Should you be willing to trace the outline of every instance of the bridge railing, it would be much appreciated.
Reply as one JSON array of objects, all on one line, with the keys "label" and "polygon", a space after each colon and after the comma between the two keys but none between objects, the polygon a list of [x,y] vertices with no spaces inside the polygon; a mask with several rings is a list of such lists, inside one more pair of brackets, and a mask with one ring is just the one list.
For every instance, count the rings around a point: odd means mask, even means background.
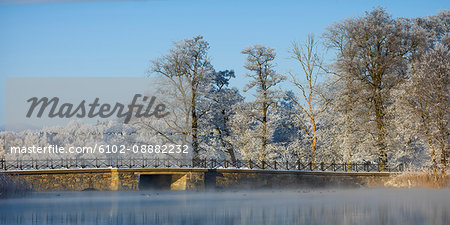
[{"label": "bridge railing", "polygon": [[378,164],[369,162],[361,163],[316,163],[300,161],[283,161],[279,160],[265,161],[239,160],[233,161],[227,160],[205,159],[191,160],[193,159],[145,158],[83,158],[79,159],[75,158],[53,159],[47,159],[0,159],[0,171],[19,170],[37,170],[60,169],[81,169],[104,168],[199,168],[216,169],[220,168],[237,169],[283,170],[321,171],[348,172],[400,172],[405,169],[403,164],[399,164],[391,167],[388,166],[381,170]]}]

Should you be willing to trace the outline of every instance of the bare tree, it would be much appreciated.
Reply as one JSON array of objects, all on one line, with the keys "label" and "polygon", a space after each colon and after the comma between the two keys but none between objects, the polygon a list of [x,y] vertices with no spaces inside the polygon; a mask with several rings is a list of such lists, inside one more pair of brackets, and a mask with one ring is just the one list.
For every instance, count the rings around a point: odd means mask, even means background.
[{"label": "bare tree", "polygon": [[[311,149],[311,155],[310,155],[312,166],[315,166],[317,139],[317,123],[315,103],[314,102],[318,95],[317,82],[318,76],[321,70],[322,62],[317,53],[317,43],[314,39],[314,35],[310,34],[304,46],[294,42],[292,45],[292,49],[291,53],[293,57],[300,65],[302,75],[291,73],[291,82],[298,88],[300,99],[290,95],[292,101],[293,101],[300,112],[300,115],[296,115],[297,118],[295,122],[304,132],[308,138]],[[306,120],[301,116],[302,114],[306,116]]]}]

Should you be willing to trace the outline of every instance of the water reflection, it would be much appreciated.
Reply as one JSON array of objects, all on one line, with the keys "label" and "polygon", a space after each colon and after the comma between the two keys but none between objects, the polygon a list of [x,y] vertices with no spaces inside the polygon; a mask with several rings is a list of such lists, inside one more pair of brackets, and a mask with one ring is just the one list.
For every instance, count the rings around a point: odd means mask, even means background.
[{"label": "water reflection", "polygon": [[0,225],[27,224],[62,224],[66,225],[105,224],[190,224],[194,225],[203,224],[302,224],[450,224],[450,190],[392,189],[352,189],[348,190],[318,190],[278,191],[200,192],[89,192],[67,193],[38,193],[26,198],[0,200]]}]

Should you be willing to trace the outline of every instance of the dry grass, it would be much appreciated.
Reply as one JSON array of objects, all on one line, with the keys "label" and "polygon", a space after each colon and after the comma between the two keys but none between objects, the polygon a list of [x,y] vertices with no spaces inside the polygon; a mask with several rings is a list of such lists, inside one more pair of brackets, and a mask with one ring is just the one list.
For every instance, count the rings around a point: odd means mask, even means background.
[{"label": "dry grass", "polygon": [[412,188],[416,187],[423,188],[450,188],[450,174],[446,173],[426,171],[422,171],[418,172],[405,172],[398,175],[391,176],[387,182],[385,182],[385,186],[389,187],[406,188]]}]

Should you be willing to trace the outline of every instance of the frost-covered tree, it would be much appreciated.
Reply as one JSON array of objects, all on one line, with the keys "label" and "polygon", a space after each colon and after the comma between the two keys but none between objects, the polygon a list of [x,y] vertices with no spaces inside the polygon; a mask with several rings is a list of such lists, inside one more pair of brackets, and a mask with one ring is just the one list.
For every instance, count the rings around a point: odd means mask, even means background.
[{"label": "frost-covered tree", "polygon": [[408,121],[411,123],[417,122],[417,126],[411,126],[420,136],[424,138],[430,149],[432,163],[432,167],[435,171],[440,157],[441,167],[443,170],[447,167],[447,159],[449,144],[449,126],[448,122],[450,118],[449,78],[450,70],[450,51],[448,46],[438,43],[420,58],[414,65],[415,71],[411,78],[403,85],[398,94],[399,98],[399,106],[397,107],[400,111],[399,114],[408,115],[413,115]]},{"label": "frost-covered tree", "polygon": [[[170,49],[168,54],[157,59],[153,63],[150,72],[168,78],[175,87],[177,89],[182,92],[189,108],[190,122],[190,126],[185,128],[182,132],[185,135],[189,134],[190,135],[193,154],[193,160],[197,160],[199,157],[199,142],[198,138],[199,134],[199,119],[203,112],[200,112],[197,105],[203,100],[204,94],[202,94],[202,90],[207,84],[207,78],[213,71],[208,54],[209,46],[208,42],[204,40],[202,36],[197,36],[191,39],[186,39],[175,44],[174,48]],[[187,82],[188,87],[185,87],[186,83]]]},{"label": "frost-covered tree", "polygon": [[426,49],[430,49],[439,43],[446,45],[450,45],[450,10],[444,10],[434,15],[424,17],[414,18],[413,21],[415,26],[414,28],[416,33],[419,34],[422,39],[421,47]]},{"label": "frost-covered tree", "polygon": [[273,131],[269,126],[269,117],[272,112],[276,111],[277,100],[279,92],[273,88],[285,78],[274,70],[275,65],[274,62],[276,56],[275,49],[260,45],[253,45],[242,50],[242,54],[246,55],[246,62],[244,67],[251,72],[246,75],[251,78],[250,82],[246,85],[245,90],[256,89],[255,100],[252,104],[251,109],[248,110],[247,116],[251,117],[257,121],[258,125],[258,133],[257,135],[260,140],[259,160],[266,160],[267,148]]},{"label": "frost-covered tree", "polygon": [[302,132],[300,127],[291,122],[294,121],[297,115],[296,116],[297,111],[295,106],[296,102],[292,100],[293,92],[289,90],[282,94],[284,96],[280,100],[277,110],[276,114],[278,114],[279,121],[272,138],[272,143],[278,143],[284,146],[288,145],[292,142],[301,139],[302,137],[300,133]]},{"label": "frost-covered tree", "polygon": [[234,113],[231,118],[231,128],[234,134],[229,140],[235,148],[236,152],[240,157],[247,161],[248,167],[250,167],[250,160],[258,160],[260,152],[257,150],[261,147],[260,143],[261,139],[259,137],[258,122],[255,117],[248,115],[254,112],[252,108],[253,104],[246,102],[242,102],[233,107]]},{"label": "frost-covered tree", "polygon": [[284,95],[279,102],[275,118],[278,120],[272,138],[272,144],[277,146],[277,154],[279,159],[283,162],[287,161],[294,162],[297,160],[302,159],[306,161],[309,160],[305,152],[305,142],[304,137],[302,134],[302,129],[291,121],[295,121],[297,116],[298,110],[296,107],[296,102],[292,100],[292,96],[295,94],[291,91],[287,91],[281,95]]},{"label": "frost-covered tree", "polygon": [[234,133],[232,129],[231,118],[235,114],[233,107],[244,100],[237,89],[228,87],[230,79],[235,78],[235,74],[233,70],[226,70],[224,71],[213,72],[211,86],[206,96],[207,101],[204,102],[204,106],[206,113],[200,121],[201,139],[201,146],[205,151],[206,157],[210,158],[217,152],[226,154],[225,157],[230,159],[234,164],[237,160],[234,145],[232,141],[232,136],[239,135]]},{"label": "frost-covered tree", "polygon": [[[192,120],[191,111],[191,94],[190,82],[186,79],[182,77],[159,77],[157,78],[153,78],[152,80],[157,90],[149,95],[157,96],[158,101],[163,102],[169,114],[167,116],[158,119],[141,117],[137,118],[132,118],[131,124],[132,124],[141,129],[146,130],[145,133],[152,132],[157,136],[165,140],[161,143],[168,143],[178,145],[191,145],[191,125],[192,127],[191,118]],[[187,157],[185,154],[183,158]]]},{"label": "frost-covered tree", "polygon": [[[349,164],[348,170],[352,170],[350,163],[360,163],[366,161],[371,161],[375,159],[372,154],[371,150],[375,141],[374,137],[368,134],[372,133],[373,127],[364,125],[370,120],[370,102],[367,100],[371,97],[369,92],[360,90],[361,84],[358,80],[349,79],[345,76],[333,76],[324,86],[322,92],[327,100],[325,103],[327,107],[318,114],[320,125],[319,133],[322,138],[319,142],[323,152],[327,152],[327,154],[321,153],[323,159],[334,159],[332,160]],[[324,158],[323,155],[329,155]],[[320,107],[324,107],[322,104]]]},{"label": "frost-covered tree", "polygon": [[364,16],[345,20],[337,23],[330,27],[325,35],[328,42],[329,46],[337,50],[337,59],[335,65],[336,72],[350,80],[356,80],[361,83],[360,90],[369,93],[368,97],[370,113],[369,121],[364,124],[360,124],[360,126],[374,126],[374,134],[376,150],[378,153],[380,169],[384,170],[388,157],[387,139],[389,132],[389,125],[387,108],[391,101],[390,94],[391,89],[398,85],[407,77],[408,71],[408,63],[412,53],[418,44],[414,35],[410,32],[411,24],[408,20],[402,19],[395,19],[382,8],[377,8],[370,12],[366,12]]}]

